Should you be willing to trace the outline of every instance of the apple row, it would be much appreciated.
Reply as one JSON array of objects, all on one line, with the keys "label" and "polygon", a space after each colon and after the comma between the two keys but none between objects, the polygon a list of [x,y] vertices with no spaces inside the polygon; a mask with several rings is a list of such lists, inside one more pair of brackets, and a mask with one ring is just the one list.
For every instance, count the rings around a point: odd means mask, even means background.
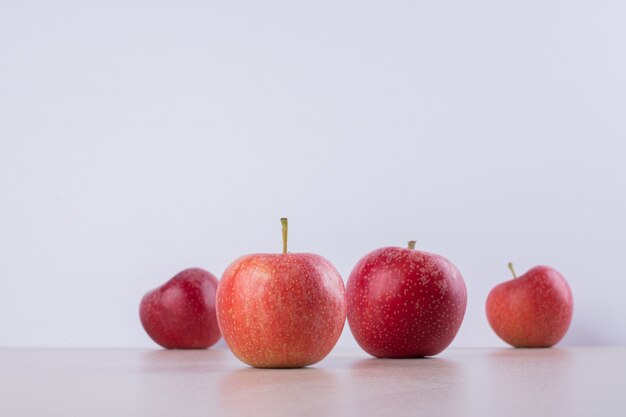
[{"label": "apple row", "polygon": [[[222,336],[235,356],[248,365],[264,368],[290,368],[307,366],[318,362],[328,355],[339,338],[346,320],[355,339],[363,350],[377,358],[413,358],[437,355],[450,345],[459,330],[465,314],[467,297],[465,282],[458,268],[443,256],[414,249],[416,242],[410,241],[406,248],[384,247],[366,254],[354,267],[345,286],[336,268],[326,259],[316,254],[287,252],[288,226],[287,219],[282,218],[283,253],[246,255],[235,260],[225,271],[219,281],[209,272],[199,268],[186,269],[161,286],[147,293],[140,303],[140,319],[145,330],[156,343],[167,349],[203,349],[214,345]],[[489,324],[500,338],[515,347],[551,347],[566,334],[573,314],[573,299],[568,283],[557,270],[539,265],[518,278],[509,263],[514,278],[495,287],[486,300],[486,311]]]}]

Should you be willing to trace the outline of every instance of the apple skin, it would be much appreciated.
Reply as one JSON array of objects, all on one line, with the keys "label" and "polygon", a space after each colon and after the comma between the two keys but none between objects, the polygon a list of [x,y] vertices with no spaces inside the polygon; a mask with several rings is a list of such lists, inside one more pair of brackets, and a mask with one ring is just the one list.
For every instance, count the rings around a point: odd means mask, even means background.
[{"label": "apple skin", "polygon": [[536,266],[521,276],[502,283],[493,288],[489,294],[486,303],[486,312],[489,323],[496,334],[505,342],[515,347],[551,347],[560,341],[566,333],[570,325],[573,313],[573,298],[569,285],[563,276],[555,269],[545,266]]},{"label": "apple skin", "polygon": [[436,355],[441,352],[452,342],[462,323],[466,308],[466,287],[461,273],[450,261],[439,255],[416,250],[397,247],[386,247],[375,250],[364,256],[354,267],[347,284],[348,322],[353,335],[360,346],[370,355],[381,358],[413,358]]},{"label": "apple skin", "polygon": [[140,320],[148,335],[158,344],[167,349],[203,349],[212,346],[220,339],[221,335],[217,321],[215,303],[218,279],[208,271],[198,268],[190,268],[180,272],[160,287],[154,289],[145,294],[140,304]]},{"label": "apple skin", "polygon": [[217,293],[217,315],[220,329],[228,346],[237,358],[251,366],[261,368],[294,368],[307,366],[318,362],[327,356],[337,342],[345,323],[346,315],[345,289],[340,275],[331,263],[320,255],[303,253],[284,253],[280,254],[254,254],[241,257],[233,262],[226,270],[221,278]]}]

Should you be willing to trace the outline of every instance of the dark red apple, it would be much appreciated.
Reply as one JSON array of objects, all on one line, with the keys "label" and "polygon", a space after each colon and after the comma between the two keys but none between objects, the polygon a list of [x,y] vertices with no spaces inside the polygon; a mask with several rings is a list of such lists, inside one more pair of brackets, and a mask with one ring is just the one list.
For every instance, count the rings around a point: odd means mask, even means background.
[{"label": "dark red apple", "polygon": [[342,331],[346,316],[345,288],[340,275],[331,263],[319,255],[307,253],[287,253],[287,219],[281,219],[283,227],[283,254],[252,254],[238,258],[226,270],[221,278],[217,293],[217,315],[220,328],[226,342],[235,356],[248,365],[263,368],[289,368],[302,367],[316,363],[324,358],[332,350]]},{"label": "dark red apple", "polygon": [[214,275],[200,268],[190,268],[179,273],[161,286],[145,294],[140,304],[140,317],[142,325],[150,337],[158,344],[165,348],[172,349],[200,349],[207,348],[215,344],[221,336],[217,321],[215,303],[218,281]]},{"label": "dark red apple", "polygon": [[462,323],[466,308],[466,287],[461,273],[450,261],[440,255],[414,250],[415,242],[411,241],[408,248],[388,247],[378,249],[364,256],[354,268],[347,283],[348,321],[351,331],[359,345],[372,356],[383,358],[412,358],[436,355],[442,351],[452,342]]},{"label": "dark red apple", "polygon": [[493,288],[489,294],[486,303],[486,311],[488,320],[495,333],[508,344],[517,347],[550,347],[559,342],[567,332],[573,315],[573,297],[567,281],[559,272],[552,268],[545,266],[536,266],[517,278],[512,265],[510,262],[509,267],[515,278],[502,283]]}]

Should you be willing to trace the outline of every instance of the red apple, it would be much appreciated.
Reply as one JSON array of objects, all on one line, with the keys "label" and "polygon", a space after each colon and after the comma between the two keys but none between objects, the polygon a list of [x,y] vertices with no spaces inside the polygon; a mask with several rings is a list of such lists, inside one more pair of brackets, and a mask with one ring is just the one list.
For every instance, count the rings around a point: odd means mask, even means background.
[{"label": "red apple", "polygon": [[145,294],[140,304],[140,317],[142,325],[150,337],[158,344],[165,348],[172,349],[198,349],[207,348],[215,344],[221,336],[217,322],[215,305],[216,291],[218,284],[216,277],[207,271],[199,268],[190,268],[179,273],[161,286]]},{"label": "red apple", "polygon": [[489,294],[486,303],[486,311],[488,320],[493,330],[503,340],[514,347],[550,347],[559,342],[567,332],[573,315],[573,297],[567,282],[563,276],[555,269],[545,266],[536,266],[517,278],[510,262],[509,267],[515,278],[502,283],[493,288]]},{"label": "red apple", "polygon": [[382,358],[412,358],[436,355],[442,351],[452,342],[462,323],[466,308],[466,287],[461,273],[450,261],[440,255],[414,250],[415,242],[411,241],[408,248],[388,247],[378,249],[364,256],[354,268],[347,283],[348,321],[351,330],[358,344],[371,355]]},{"label": "red apple", "polygon": [[346,306],[344,285],[340,275],[331,263],[320,255],[305,253],[287,253],[287,219],[281,219],[283,227],[283,254],[252,254],[238,258],[224,272],[217,291],[217,315],[220,328],[226,342],[237,358],[249,365],[262,368],[291,368],[302,367],[316,363],[324,358],[332,350],[342,331],[346,316]]}]

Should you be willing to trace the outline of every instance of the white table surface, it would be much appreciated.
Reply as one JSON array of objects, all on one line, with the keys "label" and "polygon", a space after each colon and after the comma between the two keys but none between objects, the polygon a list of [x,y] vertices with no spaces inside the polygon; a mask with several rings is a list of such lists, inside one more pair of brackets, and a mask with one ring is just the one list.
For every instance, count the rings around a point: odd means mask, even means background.
[{"label": "white table surface", "polygon": [[227,350],[181,351],[126,349],[0,349],[0,416],[12,417],[27,416],[108,416],[255,416],[402,416],[409,415],[432,416],[626,416],[626,347],[579,347],[530,350],[502,349],[450,349],[433,359],[391,360],[372,359],[359,350],[335,351],[323,361],[310,368],[291,370],[264,370],[251,368],[240,362]]}]

